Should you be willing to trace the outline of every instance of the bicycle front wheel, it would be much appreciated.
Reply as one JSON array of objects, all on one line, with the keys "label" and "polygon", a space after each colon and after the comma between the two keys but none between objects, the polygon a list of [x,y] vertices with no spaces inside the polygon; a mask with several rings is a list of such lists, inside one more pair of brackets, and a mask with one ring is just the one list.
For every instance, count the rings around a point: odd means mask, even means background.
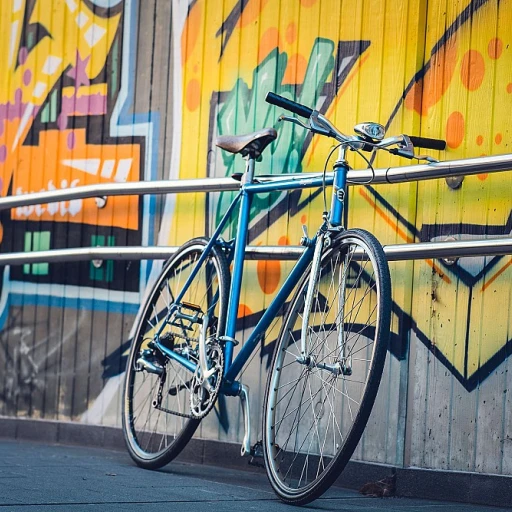
[{"label": "bicycle front wheel", "polygon": [[[324,251],[310,309],[304,310],[310,270],[304,275],[291,302],[275,348],[266,390],[263,432],[263,448],[268,477],[274,490],[283,501],[295,504],[305,504],[315,499],[325,492],[345,467],[356,447],[365,427],[375,399],[383,370],[389,338],[391,310],[391,289],[389,269],[382,247],[373,235],[363,230],[353,229],[338,235]],[[301,330],[304,320],[307,324],[304,354],[301,347]]]},{"label": "bicycle front wheel", "polygon": [[[197,364],[198,358],[198,343],[201,326],[200,322],[186,322],[181,318],[175,321],[169,320],[168,312],[205,249],[208,239],[197,238],[185,243],[164,267],[148,298],[136,327],[126,370],[122,418],[125,441],[130,455],[139,466],[149,469],[157,469],[168,463],[180,453],[194,433],[201,421],[191,416],[190,399],[193,373],[179,363],[165,356],[151,345],[155,339],[185,358]],[[214,246],[184,295],[181,304],[190,318],[208,314],[210,321],[207,334],[208,338],[216,338],[224,333],[226,310],[229,288],[229,270],[225,255],[218,247]]]}]

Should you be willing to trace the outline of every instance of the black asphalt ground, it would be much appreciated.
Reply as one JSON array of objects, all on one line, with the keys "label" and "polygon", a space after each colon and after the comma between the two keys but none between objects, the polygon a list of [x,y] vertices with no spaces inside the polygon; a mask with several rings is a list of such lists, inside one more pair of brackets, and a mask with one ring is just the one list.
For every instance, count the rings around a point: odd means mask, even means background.
[{"label": "black asphalt ground", "polygon": [[[171,511],[175,512],[202,511],[296,511],[301,509],[283,504],[275,497],[264,475],[209,466],[188,464],[176,462],[159,471],[147,471],[136,467],[126,453],[102,449],[41,444],[32,442],[0,440],[0,512],[54,511],[58,512]],[[512,509],[401,498],[371,498],[349,490],[334,488],[321,498],[301,510],[353,511],[446,512],[494,512]]]}]

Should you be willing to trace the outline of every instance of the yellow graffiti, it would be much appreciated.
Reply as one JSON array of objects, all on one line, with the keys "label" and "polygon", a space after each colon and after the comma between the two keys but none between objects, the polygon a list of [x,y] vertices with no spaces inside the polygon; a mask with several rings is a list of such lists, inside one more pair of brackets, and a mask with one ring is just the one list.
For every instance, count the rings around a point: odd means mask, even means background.
[{"label": "yellow graffiti", "polygon": [[[421,110],[414,104],[415,115],[422,128],[447,139],[450,158],[476,157],[511,152],[510,112],[512,108],[512,53],[510,49],[512,35],[508,28],[512,22],[511,2],[501,4],[498,18],[498,2],[488,1],[471,23],[467,23],[447,41],[443,57],[436,60],[423,82],[423,106]],[[490,260],[462,258],[457,265],[468,272],[466,279],[453,278],[454,282],[449,286],[419,267],[413,278],[418,289],[416,305],[412,313],[420,329],[426,333],[435,346],[465,378],[470,378],[505,345],[512,331],[512,322],[508,315],[502,316],[494,314],[510,301],[510,282],[512,275],[508,264],[509,258],[504,258],[495,265]],[[511,213],[510,190],[512,178],[510,172],[502,174],[483,174],[466,178],[459,190],[453,191],[442,182],[421,182],[418,186],[418,200],[422,206],[418,211],[416,222],[418,226],[446,225],[443,234],[435,238],[442,241],[450,235],[456,239],[479,238],[477,226],[502,227],[494,236],[506,234],[504,230]],[[426,51],[442,34],[434,32],[428,35]],[[446,275],[454,275],[449,265],[444,271]],[[452,11],[451,17],[455,18],[460,13]],[[406,99],[406,109],[412,106]]]},{"label": "yellow graffiti", "polygon": [[[190,11],[181,37],[182,115],[178,121],[182,128],[180,177],[201,177],[229,170],[232,162],[213,147],[215,135],[225,129],[238,133],[275,124],[279,111],[267,112],[263,99],[267,91],[281,88],[297,100],[304,91],[310,70],[324,57],[334,64],[315,95],[316,104],[343,132],[350,133],[355,123],[372,119],[388,126],[388,134],[404,133],[448,140],[447,151],[429,153],[440,159],[455,159],[511,152],[510,112],[512,108],[512,6],[510,0],[454,3],[397,1],[393,3],[319,0],[272,2],[227,0],[216,2],[196,1]],[[490,322],[487,318],[510,300],[511,260],[465,259],[451,266],[439,260],[393,265],[394,301],[462,379],[469,379],[499,352],[512,332],[512,317]],[[510,173],[466,177],[460,189],[452,190],[443,180],[388,186],[352,187],[349,224],[372,230],[384,244],[503,235],[511,214],[510,192],[512,181]],[[286,276],[285,264],[272,263],[250,264],[239,316],[261,311]],[[251,243],[264,245],[297,244],[301,224],[318,225],[323,205],[320,198],[265,228]],[[202,234],[206,222],[213,223],[212,205],[206,212],[204,197],[179,196],[168,240],[170,244],[180,244],[193,233]],[[322,137],[305,146],[299,171],[320,171],[331,144]],[[280,145],[288,143],[283,127],[278,125],[279,138],[260,167],[260,172],[289,172],[290,155],[277,157]],[[380,155],[374,164],[378,167],[409,165],[389,155]],[[237,108],[227,111],[225,107],[232,95]],[[366,165],[354,156],[350,163],[356,168]],[[254,284],[262,290],[265,300],[252,292]],[[352,57],[355,61],[345,74],[342,68]],[[261,220],[266,214],[264,207],[257,214]],[[243,170],[241,158],[237,170]],[[347,48],[357,48],[349,55]]]},{"label": "yellow graffiti", "polygon": [[[92,144],[88,139],[84,128],[69,128],[69,120],[83,115],[106,115],[108,86],[105,78],[97,78],[104,69],[119,27],[121,14],[104,17],[97,15],[81,0],[52,0],[51,5],[43,0],[37,0],[34,4],[21,0],[7,0],[0,5],[0,54],[6,56],[5,67],[0,74],[0,176],[2,180],[1,193],[5,196],[10,189],[16,194],[70,187],[101,182],[139,180],[140,148],[131,144]],[[61,205],[52,204],[13,210],[13,219],[49,220],[138,228],[137,198],[112,198],[105,209],[99,211],[92,199]],[[55,109],[59,103],[61,107],[59,115],[47,129],[39,132],[39,141],[32,140],[29,135],[44,107]],[[59,84],[64,78],[74,81],[74,86],[61,88]],[[33,39],[27,41],[27,33]]]}]

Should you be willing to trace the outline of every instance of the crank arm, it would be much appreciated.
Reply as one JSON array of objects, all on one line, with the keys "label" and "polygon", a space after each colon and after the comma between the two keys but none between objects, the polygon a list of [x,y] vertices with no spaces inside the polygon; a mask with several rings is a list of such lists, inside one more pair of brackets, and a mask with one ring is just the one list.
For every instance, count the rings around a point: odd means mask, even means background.
[{"label": "crank arm", "polygon": [[245,433],[244,438],[242,442],[241,452],[241,456],[250,455],[251,453],[250,437],[251,437],[250,417],[249,394],[249,389],[247,385],[241,384],[240,397],[241,402],[244,421]]}]

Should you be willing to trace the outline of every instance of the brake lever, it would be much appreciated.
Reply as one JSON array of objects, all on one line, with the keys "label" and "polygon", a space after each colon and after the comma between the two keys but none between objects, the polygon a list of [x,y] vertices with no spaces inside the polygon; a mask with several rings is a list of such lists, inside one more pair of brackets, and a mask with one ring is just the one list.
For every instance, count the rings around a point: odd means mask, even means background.
[{"label": "brake lever", "polygon": [[415,159],[419,161],[426,161],[430,163],[437,163],[440,161],[428,155],[420,155],[416,156],[416,155],[411,158]]},{"label": "brake lever", "polygon": [[434,158],[427,155],[415,155],[414,150],[414,146],[408,136],[404,134],[403,136],[403,141],[396,150],[388,150],[392,153],[405,158],[412,159],[419,161],[426,161],[429,163],[436,163],[439,161]]},{"label": "brake lever", "polygon": [[411,151],[408,150],[408,149],[396,148],[386,150],[390,153],[402,157],[409,159],[413,159],[419,161],[426,161],[429,163],[438,163],[438,160],[434,158],[427,155],[416,155]]},{"label": "brake lever", "polygon": [[426,161],[430,163],[436,163],[439,161],[438,160],[434,158],[427,155],[417,155],[417,157],[414,153],[414,146],[411,141],[408,135],[403,135],[405,147],[404,149],[410,154],[409,158],[414,159],[420,161]]},{"label": "brake lever", "polygon": [[311,128],[298,119],[292,116],[288,116],[283,114],[279,116],[278,120],[279,122],[286,121],[296,124],[307,130],[310,130]]}]

